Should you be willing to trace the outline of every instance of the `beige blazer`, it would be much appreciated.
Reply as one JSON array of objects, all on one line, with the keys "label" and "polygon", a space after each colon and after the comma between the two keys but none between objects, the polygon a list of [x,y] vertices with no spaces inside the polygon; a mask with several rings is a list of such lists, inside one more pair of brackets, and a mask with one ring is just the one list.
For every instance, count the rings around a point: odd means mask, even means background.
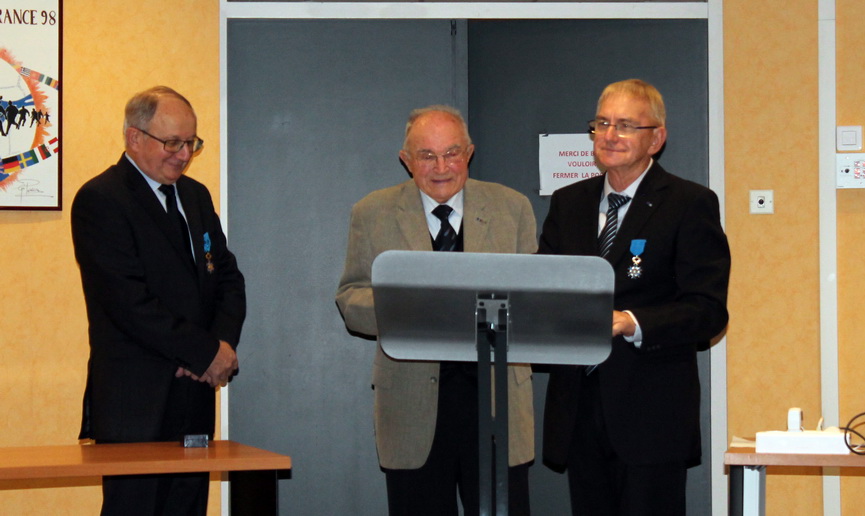
[{"label": "beige blazer", "polygon": [[[371,284],[372,261],[385,250],[408,250],[431,251],[432,245],[419,191],[413,180],[371,193],[353,206],[345,267],[335,298],[349,330],[371,336],[377,335]],[[425,463],[432,445],[437,411],[439,362],[397,361],[387,357],[378,344],[373,366],[373,384],[375,395],[374,419],[377,450],[381,466],[390,469],[418,469]],[[535,218],[528,198],[502,185],[468,179],[464,188],[463,238],[465,252],[532,253],[537,249]],[[509,463],[512,467],[534,459],[534,433],[531,370],[529,365],[511,365],[509,369]]]}]

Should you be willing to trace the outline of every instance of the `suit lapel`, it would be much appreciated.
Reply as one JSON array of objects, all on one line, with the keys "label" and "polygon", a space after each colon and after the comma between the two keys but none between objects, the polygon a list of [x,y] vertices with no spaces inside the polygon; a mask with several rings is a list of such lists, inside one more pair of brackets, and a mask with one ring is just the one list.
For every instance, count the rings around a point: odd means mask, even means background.
[{"label": "suit lapel", "polygon": [[186,177],[182,176],[177,182],[176,185],[181,202],[183,206],[189,231],[192,239],[192,247],[195,260],[194,263],[200,277],[204,272],[204,268],[200,266],[204,261],[203,222],[201,218],[201,214],[198,208],[195,196]]},{"label": "suit lapel", "polygon": [[631,257],[630,249],[631,241],[639,236],[642,229],[664,200],[663,191],[666,183],[663,169],[655,162],[650,169],[641,183],[621,224],[609,256],[611,263],[615,263],[624,256]]},{"label": "suit lapel", "polygon": [[126,175],[126,182],[133,196],[156,225],[175,246],[175,239],[170,236],[173,234],[169,219],[165,210],[154,192],[138,170],[124,157],[119,164],[123,167]]},{"label": "suit lapel", "polygon": [[419,190],[411,180],[404,183],[397,205],[397,213],[396,222],[401,236],[409,250],[426,251],[432,251],[432,244]]},{"label": "suit lapel", "polygon": [[489,232],[491,221],[494,214],[485,191],[481,188],[479,184],[469,179],[464,186],[463,219],[462,219],[464,252],[482,252],[497,248],[494,242],[490,241],[491,236]]},{"label": "suit lapel", "polygon": [[[133,197],[137,201],[159,229],[164,235],[172,247],[182,256],[187,255],[186,246],[178,237],[178,232],[174,228],[164,208],[149,185],[136,168],[124,156],[119,164],[123,167],[126,173],[126,181]],[[189,260],[181,260],[186,263],[190,263],[190,271],[192,266]]]},{"label": "suit lapel", "polygon": [[[596,184],[588,185],[584,199],[579,199],[570,207],[574,212],[572,216],[563,220],[591,221],[591,223],[576,225],[573,229],[576,233],[572,236],[576,241],[577,251],[573,254],[588,255],[598,255],[598,234],[599,206],[603,192],[604,176],[600,176],[596,179],[589,179]],[[571,228],[564,228],[570,231]]]}]

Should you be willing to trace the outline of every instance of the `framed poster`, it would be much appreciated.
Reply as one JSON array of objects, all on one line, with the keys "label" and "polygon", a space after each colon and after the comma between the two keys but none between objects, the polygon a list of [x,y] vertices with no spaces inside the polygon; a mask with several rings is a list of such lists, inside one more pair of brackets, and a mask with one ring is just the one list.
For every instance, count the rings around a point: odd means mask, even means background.
[{"label": "framed poster", "polygon": [[0,0],[0,161],[0,209],[60,210],[62,201],[60,148],[61,132],[61,80],[62,0]]}]

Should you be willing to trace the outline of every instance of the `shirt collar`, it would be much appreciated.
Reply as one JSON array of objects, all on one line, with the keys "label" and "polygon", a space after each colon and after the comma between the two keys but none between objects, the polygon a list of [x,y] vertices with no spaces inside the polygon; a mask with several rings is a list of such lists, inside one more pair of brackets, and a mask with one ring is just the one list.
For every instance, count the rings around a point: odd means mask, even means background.
[{"label": "shirt collar", "polygon": [[603,193],[603,197],[606,198],[608,194],[613,192],[633,198],[639,186],[654,162],[652,157],[650,159],[649,164],[643,172],[626,188],[620,192],[616,192],[610,185],[608,176],[605,175]]},{"label": "shirt collar", "polygon": [[[464,194],[464,190],[460,190],[459,192],[443,204],[449,205],[460,218],[463,214]],[[440,203],[434,200],[428,195],[422,191],[420,191],[422,201],[425,213],[430,214]]]},{"label": "shirt collar", "polygon": [[135,168],[145,180],[155,194],[161,185],[161,184],[151,178],[143,172],[137,164],[131,157],[128,153],[124,153],[126,158]]}]

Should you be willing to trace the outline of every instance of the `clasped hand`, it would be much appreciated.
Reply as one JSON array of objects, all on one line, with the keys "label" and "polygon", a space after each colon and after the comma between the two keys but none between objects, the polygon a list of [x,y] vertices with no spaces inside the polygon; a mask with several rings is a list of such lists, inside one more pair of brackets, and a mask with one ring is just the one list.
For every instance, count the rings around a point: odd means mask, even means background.
[{"label": "clasped hand", "polygon": [[220,346],[216,355],[205,373],[199,377],[187,369],[179,366],[174,376],[178,377],[187,376],[196,381],[205,382],[212,387],[225,386],[231,377],[238,369],[239,365],[236,353],[232,347],[225,341],[220,341]]}]

